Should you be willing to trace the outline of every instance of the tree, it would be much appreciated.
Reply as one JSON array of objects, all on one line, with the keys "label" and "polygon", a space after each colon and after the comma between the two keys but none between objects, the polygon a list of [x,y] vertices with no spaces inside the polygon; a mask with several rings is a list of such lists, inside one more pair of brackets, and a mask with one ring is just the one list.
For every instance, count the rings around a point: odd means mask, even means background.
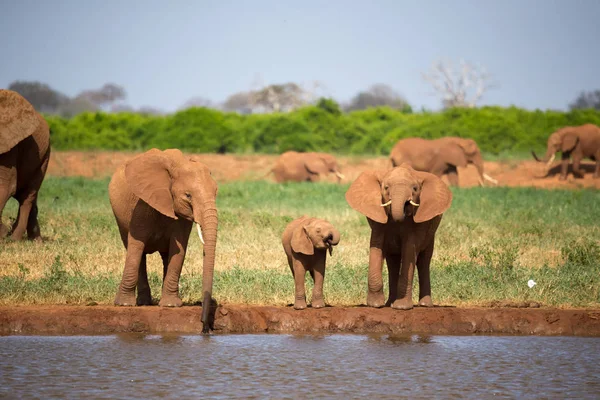
[{"label": "tree", "polygon": [[118,100],[124,100],[126,97],[126,93],[125,89],[121,86],[111,83],[107,83],[99,89],[86,90],[82,92],[77,96],[86,100],[90,103],[94,104],[100,108],[103,108],[111,105]]},{"label": "tree", "polygon": [[369,107],[388,106],[396,109],[407,110],[411,108],[406,100],[390,86],[382,83],[378,83],[371,86],[366,90],[358,93],[352,98],[349,104],[345,107],[346,111],[350,111],[367,109]]},{"label": "tree", "polygon": [[56,113],[62,116],[62,117],[69,118],[81,113],[86,112],[94,112],[99,110],[98,106],[90,101],[86,97],[78,96],[72,99],[68,99],[65,103],[60,105],[56,111]]},{"label": "tree", "polygon": [[251,100],[252,92],[248,91],[249,92],[238,92],[231,95],[226,99],[222,105],[223,110],[237,112],[243,114],[252,114],[252,102]]},{"label": "tree", "polygon": [[52,88],[47,84],[36,81],[19,81],[17,80],[8,85],[8,89],[16,92],[23,96],[26,100],[30,102],[37,111],[48,113],[56,113],[59,107],[69,102],[69,98],[62,93]]},{"label": "tree", "polygon": [[444,108],[457,107],[475,107],[486,91],[497,86],[489,82],[492,75],[489,75],[483,67],[476,67],[462,60],[459,62],[459,68],[455,68],[451,61],[441,61],[442,60],[433,63],[431,71],[422,74],[424,80],[430,83],[437,94],[442,97],[442,104]]},{"label": "tree", "polygon": [[590,109],[600,110],[600,90],[593,90],[595,91],[585,92],[583,90],[573,102],[568,105],[571,110],[580,109]]},{"label": "tree", "polygon": [[181,110],[187,109],[193,107],[215,108],[216,108],[212,101],[206,98],[199,96],[195,96],[197,97],[193,97],[186,101],[180,109]]},{"label": "tree", "polygon": [[[293,82],[289,82],[281,84],[273,84],[265,86],[261,84],[258,85],[259,89],[249,91],[248,104],[254,112],[260,111],[269,112],[279,112],[281,111],[288,112],[308,104],[314,103],[319,97],[317,91],[324,88],[323,84],[317,81],[313,81],[308,85],[298,84]],[[260,77],[257,82],[261,82]]]}]

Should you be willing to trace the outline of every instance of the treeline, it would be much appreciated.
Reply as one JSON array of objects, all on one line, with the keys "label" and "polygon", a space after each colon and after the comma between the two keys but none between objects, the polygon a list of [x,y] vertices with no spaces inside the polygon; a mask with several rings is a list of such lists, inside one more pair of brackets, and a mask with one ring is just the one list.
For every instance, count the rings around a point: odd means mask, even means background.
[{"label": "treeline", "polygon": [[255,114],[245,115],[206,108],[191,108],[170,115],[156,116],[124,112],[120,113],[84,112],[69,119],[58,116],[46,116],[51,127],[53,148],[60,150],[143,150],[151,148],[178,148],[185,151],[215,153],[280,153],[288,150],[307,151],[317,150],[345,154],[387,154],[398,139],[410,137],[437,138],[449,135],[474,138],[484,152],[496,154],[505,152],[524,151],[545,146],[549,134],[562,126],[589,123],[600,125],[600,111],[591,109],[566,111],[530,111],[512,107],[453,108],[440,112],[417,112],[381,107],[343,113],[333,100],[322,99],[314,106],[307,106],[288,113]]}]

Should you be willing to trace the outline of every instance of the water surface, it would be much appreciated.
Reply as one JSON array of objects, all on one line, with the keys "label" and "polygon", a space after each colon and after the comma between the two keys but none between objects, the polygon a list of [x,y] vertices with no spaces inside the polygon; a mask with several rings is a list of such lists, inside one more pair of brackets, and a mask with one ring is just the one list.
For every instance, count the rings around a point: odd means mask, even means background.
[{"label": "water surface", "polygon": [[287,335],[279,334],[214,336],[120,334],[111,336],[0,336],[0,398],[178,398],[269,398],[286,399],[327,398],[343,399],[434,398],[557,398],[600,398],[600,338],[560,337],[436,336],[342,335]]}]

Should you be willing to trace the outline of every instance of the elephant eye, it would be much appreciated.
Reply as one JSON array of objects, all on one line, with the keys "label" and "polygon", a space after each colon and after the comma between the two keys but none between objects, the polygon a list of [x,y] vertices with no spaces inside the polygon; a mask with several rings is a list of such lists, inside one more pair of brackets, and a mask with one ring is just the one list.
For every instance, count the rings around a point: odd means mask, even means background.
[{"label": "elephant eye", "polygon": [[386,184],[384,187],[385,190],[388,190],[389,188],[388,184],[387,186]]},{"label": "elephant eye", "polygon": [[191,199],[192,195],[191,197],[191,194],[186,192],[185,195],[187,199]]},{"label": "elephant eye", "polygon": [[413,185],[413,192],[417,192],[418,188],[419,187],[415,185],[414,187]]}]

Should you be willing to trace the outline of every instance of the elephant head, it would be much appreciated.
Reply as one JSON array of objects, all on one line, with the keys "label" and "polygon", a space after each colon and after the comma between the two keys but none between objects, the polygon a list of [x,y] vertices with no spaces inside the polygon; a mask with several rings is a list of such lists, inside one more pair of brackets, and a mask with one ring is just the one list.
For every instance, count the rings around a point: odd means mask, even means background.
[{"label": "elephant head", "polygon": [[531,152],[536,161],[546,163],[546,175],[548,172],[551,165],[555,158],[555,153],[559,151],[566,153],[572,151],[577,144],[579,139],[577,134],[572,127],[565,127],[558,130],[550,135],[547,142],[547,150],[543,160],[539,159],[533,150]]},{"label": "elephant head", "polygon": [[34,133],[41,124],[45,123],[43,117],[37,113],[32,105],[18,93],[10,90],[0,89],[0,154],[5,153],[9,151],[20,142]]},{"label": "elephant head", "polygon": [[292,235],[291,244],[292,250],[297,253],[301,253],[307,255],[314,255],[314,249],[327,249],[332,256],[332,247],[338,244],[340,240],[340,233],[330,222],[320,219],[310,218],[295,229]]},{"label": "elephant head", "polygon": [[180,150],[172,149],[161,151],[157,149],[153,149],[129,161],[125,168],[125,177],[129,186],[134,194],[163,215],[175,219],[181,218],[196,223],[200,239],[204,245],[203,278],[203,310],[202,321],[207,328],[208,314],[212,298],[212,291],[217,235],[218,219],[216,206],[217,184],[211,175],[209,168],[194,157],[185,157]]},{"label": "elephant head", "polygon": [[414,222],[419,223],[427,221],[443,213],[450,207],[452,199],[452,193],[444,182],[438,177],[431,173],[413,170],[408,164],[404,163],[399,166],[387,171],[381,170],[372,170],[363,172],[351,185],[345,196],[348,203],[352,208],[374,221],[383,224],[387,223],[389,218],[396,222],[402,222],[407,217],[412,216]]},{"label": "elephant head", "polygon": [[498,181],[492,178],[484,172],[484,162],[479,148],[474,140],[461,138],[455,137],[457,138],[448,138],[447,145],[441,149],[441,157],[449,164],[456,166],[465,167],[469,164],[473,164],[477,168],[479,184],[483,187],[485,179],[497,185]]},{"label": "elephant head", "polygon": [[327,153],[315,152],[309,152],[311,153],[306,153],[305,164],[306,169],[311,173],[322,174],[331,173],[335,174],[338,179],[338,183],[345,178],[343,174],[340,171],[336,158],[332,155]]}]

